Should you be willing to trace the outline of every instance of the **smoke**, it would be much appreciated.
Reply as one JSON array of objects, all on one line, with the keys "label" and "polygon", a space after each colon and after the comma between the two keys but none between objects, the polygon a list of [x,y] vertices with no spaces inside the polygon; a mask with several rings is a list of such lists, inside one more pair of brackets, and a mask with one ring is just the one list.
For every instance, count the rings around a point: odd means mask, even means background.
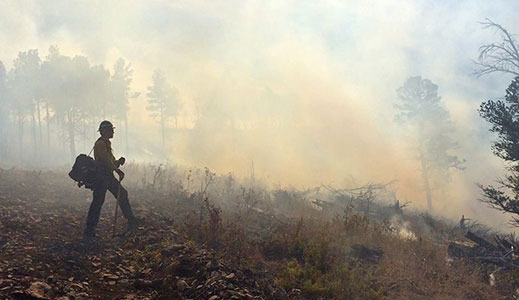
[{"label": "smoke", "polygon": [[395,229],[394,234],[403,239],[408,240],[416,240],[417,238],[411,227],[412,227],[410,221],[404,221],[400,216],[396,215],[394,215],[391,220],[391,227]]},{"label": "smoke", "polygon": [[[9,69],[18,52],[38,48],[43,58],[50,45],[58,45],[65,55],[86,55],[93,63],[111,66],[121,56],[131,63],[134,71],[132,90],[142,93],[139,98],[130,102],[129,123],[132,142],[128,153],[122,151],[122,139],[116,136],[113,148],[121,154],[133,154],[137,159],[164,160],[186,165],[208,166],[214,171],[255,177],[276,184],[300,187],[325,183],[346,186],[397,180],[398,197],[418,208],[425,207],[420,169],[410,136],[393,122],[396,89],[410,76],[421,75],[439,85],[439,92],[457,128],[458,154],[467,160],[465,172],[454,172],[448,191],[434,191],[434,206],[438,212],[453,217],[464,214],[500,225],[501,218],[485,209],[476,199],[480,196],[475,182],[490,183],[502,172],[503,166],[491,153],[488,129],[475,110],[482,101],[502,95],[511,78],[499,75],[477,78],[470,75],[480,45],[497,37],[482,29],[478,22],[488,17],[512,30],[519,25],[515,14],[519,4],[506,1],[464,1],[440,3],[436,1],[217,1],[80,1],[64,1],[9,1],[0,3],[0,58]],[[150,85],[153,70],[161,69],[179,92],[183,105],[175,127],[175,121],[169,121],[167,150],[165,156],[160,149],[160,126],[146,112],[146,87]]]}]

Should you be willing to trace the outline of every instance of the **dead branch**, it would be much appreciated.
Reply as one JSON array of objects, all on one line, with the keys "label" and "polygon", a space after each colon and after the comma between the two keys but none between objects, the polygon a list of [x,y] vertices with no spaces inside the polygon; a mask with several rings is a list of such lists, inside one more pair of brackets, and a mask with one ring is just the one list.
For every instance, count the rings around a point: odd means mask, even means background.
[{"label": "dead branch", "polygon": [[501,72],[513,74],[518,77],[519,73],[519,54],[518,47],[514,38],[511,33],[502,26],[486,18],[486,21],[480,23],[486,28],[496,29],[494,30],[501,35],[502,41],[499,43],[492,43],[484,45],[479,48],[480,52],[478,59],[475,63],[477,67],[473,74],[479,77],[495,72]]}]

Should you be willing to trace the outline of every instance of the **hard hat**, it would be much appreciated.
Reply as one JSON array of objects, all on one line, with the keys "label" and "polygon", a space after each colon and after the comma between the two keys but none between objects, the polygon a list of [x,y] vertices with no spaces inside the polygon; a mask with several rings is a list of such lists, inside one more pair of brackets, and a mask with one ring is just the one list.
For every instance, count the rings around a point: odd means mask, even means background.
[{"label": "hard hat", "polygon": [[104,128],[115,128],[111,122],[106,120],[105,120],[101,122],[99,127],[98,131],[100,131]]}]

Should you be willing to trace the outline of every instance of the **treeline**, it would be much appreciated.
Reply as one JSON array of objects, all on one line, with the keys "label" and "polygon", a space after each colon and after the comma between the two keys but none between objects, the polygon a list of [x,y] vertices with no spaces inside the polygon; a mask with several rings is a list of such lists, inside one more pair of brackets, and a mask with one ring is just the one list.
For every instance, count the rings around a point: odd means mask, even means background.
[{"label": "treeline", "polygon": [[[44,160],[50,163],[64,162],[63,155],[70,156],[71,161],[76,156],[78,143],[92,143],[96,136],[96,129],[101,120],[108,119],[122,126],[122,135],[128,148],[128,113],[130,100],[139,97],[140,93],[131,90],[133,70],[131,64],[122,59],[117,60],[111,71],[104,66],[91,64],[86,56],[77,56],[71,57],[63,55],[56,46],[51,46],[46,57],[41,58],[37,49],[20,52],[8,71],[0,60],[0,162],[27,163],[33,165]],[[177,115],[180,107],[180,103],[175,89],[169,85],[165,77],[160,71],[156,71],[153,77],[153,81],[146,94],[148,102],[147,110],[159,121],[163,132],[167,120]],[[164,132],[162,140],[164,145]]]}]

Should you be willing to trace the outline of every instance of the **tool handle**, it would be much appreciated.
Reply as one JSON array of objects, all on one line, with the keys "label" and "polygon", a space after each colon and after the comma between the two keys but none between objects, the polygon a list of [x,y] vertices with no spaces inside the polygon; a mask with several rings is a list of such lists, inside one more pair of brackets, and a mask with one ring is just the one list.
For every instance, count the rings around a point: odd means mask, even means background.
[{"label": "tool handle", "polygon": [[120,200],[121,183],[122,179],[120,175],[119,178],[118,183],[117,200],[115,208],[115,212],[113,230],[112,235],[115,236],[116,230],[116,226],[118,214],[118,208]]}]

